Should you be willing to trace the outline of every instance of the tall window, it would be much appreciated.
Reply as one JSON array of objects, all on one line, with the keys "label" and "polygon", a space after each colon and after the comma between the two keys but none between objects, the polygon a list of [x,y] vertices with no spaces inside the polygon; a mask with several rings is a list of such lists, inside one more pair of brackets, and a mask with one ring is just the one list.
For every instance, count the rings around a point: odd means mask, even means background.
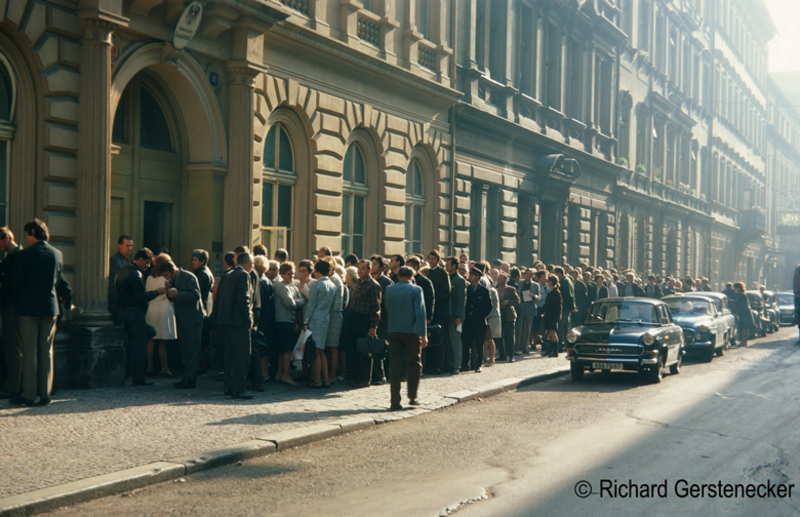
[{"label": "tall window", "polygon": [[432,39],[431,34],[431,21],[429,0],[416,0],[417,22],[417,30],[422,34],[425,39],[430,41]]},{"label": "tall window", "polygon": [[417,253],[422,253],[422,238],[423,210],[425,205],[425,201],[421,169],[418,160],[414,159],[411,163],[407,172],[406,179],[406,202],[405,247],[406,254]]},{"label": "tall window", "polygon": [[561,31],[557,25],[550,24],[548,28],[547,47],[547,59],[545,63],[546,68],[547,84],[546,100],[548,105],[552,108],[561,111]]},{"label": "tall window", "polygon": [[366,199],[368,192],[366,181],[366,167],[363,153],[359,145],[354,143],[349,147],[345,157],[343,176],[342,240],[341,249],[343,255],[353,253],[360,257],[364,256],[365,213]]},{"label": "tall window", "polygon": [[649,0],[642,0],[639,5],[638,22],[638,36],[637,34],[638,48],[641,50],[646,51],[650,51],[650,28],[651,24],[650,13],[650,7]]},{"label": "tall window", "polygon": [[525,4],[520,4],[519,7],[522,21],[521,26],[525,28],[519,38],[519,72],[520,92],[535,98],[536,64],[536,36],[537,38],[536,23],[537,23],[533,8]]},{"label": "tall window", "polygon": [[10,143],[14,134],[13,117],[15,94],[14,84],[8,68],[4,61],[0,58],[0,226],[6,226],[8,222],[9,167],[10,163],[9,157]]},{"label": "tall window", "polygon": [[262,227],[263,240],[272,249],[280,247],[288,250],[290,246],[293,217],[293,197],[296,180],[295,161],[291,141],[283,123],[276,123],[270,130],[266,139],[263,163],[262,210]]}]

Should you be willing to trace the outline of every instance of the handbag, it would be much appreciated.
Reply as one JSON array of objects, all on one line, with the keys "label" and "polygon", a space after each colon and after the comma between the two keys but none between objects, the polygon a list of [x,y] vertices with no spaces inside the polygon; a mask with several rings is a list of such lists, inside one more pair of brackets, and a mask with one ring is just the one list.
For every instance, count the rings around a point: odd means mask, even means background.
[{"label": "handbag", "polygon": [[437,347],[442,345],[443,341],[443,335],[441,325],[437,324],[431,324],[427,326],[428,343],[427,347]]},{"label": "handbag", "polygon": [[254,329],[251,333],[251,339],[252,349],[260,356],[264,356],[269,355],[269,346],[266,337],[263,332]]},{"label": "handbag", "polygon": [[362,337],[356,339],[356,352],[360,354],[365,355],[374,359],[382,359],[386,356],[387,342],[379,337]]}]

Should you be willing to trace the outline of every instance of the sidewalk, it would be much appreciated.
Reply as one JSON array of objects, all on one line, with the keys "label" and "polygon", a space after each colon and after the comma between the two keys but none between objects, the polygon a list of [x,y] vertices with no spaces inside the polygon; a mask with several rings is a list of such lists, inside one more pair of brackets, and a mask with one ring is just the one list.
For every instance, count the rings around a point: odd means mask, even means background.
[{"label": "sidewalk", "polygon": [[[279,450],[299,443],[285,441],[288,437],[306,434],[310,425],[326,424],[339,430],[335,434],[433,410],[475,397],[512,389],[539,376],[567,372],[568,366],[563,355],[557,359],[543,359],[536,352],[513,363],[499,363],[478,374],[470,372],[454,376],[425,376],[421,381],[419,397],[422,407],[400,412],[388,412],[389,385],[350,390],[339,382],[326,391],[271,383],[251,401],[235,401],[222,395],[222,383],[209,375],[200,376],[197,390],[175,390],[171,384],[174,379],[155,379],[155,386],[59,391],[51,404],[45,407],[19,408],[8,404],[0,405],[0,498],[5,498],[92,477],[159,462],[185,462],[189,456],[256,439],[266,440]],[[9,501],[0,499],[0,514],[7,510]],[[403,385],[403,404],[408,403]]]}]

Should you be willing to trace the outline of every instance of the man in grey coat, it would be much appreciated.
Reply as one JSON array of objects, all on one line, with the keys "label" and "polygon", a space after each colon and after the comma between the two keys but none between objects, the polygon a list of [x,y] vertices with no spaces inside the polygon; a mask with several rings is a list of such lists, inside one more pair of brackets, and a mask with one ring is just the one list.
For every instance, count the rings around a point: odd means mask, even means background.
[{"label": "man in grey coat", "polygon": [[465,279],[458,274],[459,261],[455,256],[445,258],[445,270],[449,276],[451,288],[450,293],[450,313],[446,320],[446,324],[443,330],[445,337],[445,361],[446,369],[452,375],[457,375],[460,371],[463,351],[462,346],[461,331],[457,329],[462,323],[465,313],[467,284]]},{"label": "man in grey coat", "polygon": [[418,389],[422,368],[421,351],[427,344],[427,335],[426,314],[422,288],[410,282],[415,273],[411,268],[404,266],[398,270],[398,282],[388,287],[385,292],[386,304],[389,314],[388,329],[390,362],[390,381],[391,403],[390,410],[394,411],[402,409],[400,392],[401,382],[401,372],[404,356],[408,358],[408,374],[407,387],[410,406],[419,405],[417,398]]},{"label": "man in grey coat", "polygon": [[237,267],[223,277],[219,284],[213,313],[215,326],[221,333],[224,353],[225,393],[236,399],[252,399],[254,395],[246,392],[246,375],[248,370],[251,351],[251,330],[253,325],[252,312],[252,295],[249,284],[249,275],[244,267],[252,263],[253,259],[249,253],[241,253],[237,258]]},{"label": "man in grey coat", "polygon": [[173,383],[176,388],[183,389],[194,389],[196,385],[196,380],[200,370],[200,354],[202,338],[203,323],[206,313],[202,302],[198,280],[191,272],[177,268],[170,260],[161,265],[162,276],[170,282],[170,289],[166,292],[167,296],[173,303],[176,318],[178,338],[181,356],[184,367],[183,375],[180,381]]}]

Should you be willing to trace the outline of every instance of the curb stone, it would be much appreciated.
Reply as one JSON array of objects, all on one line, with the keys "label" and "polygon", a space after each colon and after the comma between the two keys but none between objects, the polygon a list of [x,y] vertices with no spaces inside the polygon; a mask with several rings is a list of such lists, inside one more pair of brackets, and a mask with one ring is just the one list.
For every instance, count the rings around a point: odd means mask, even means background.
[{"label": "curb stone", "polygon": [[568,368],[557,371],[533,375],[524,379],[510,378],[480,387],[477,391],[463,390],[449,394],[436,401],[412,410],[386,414],[376,418],[354,417],[334,423],[313,425],[298,429],[260,437],[221,448],[79,480],[0,499],[0,517],[30,515],[171,480],[178,479],[186,475],[248,459],[264,456],[358,430],[368,429],[380,423],[402,420],[461,403],[549,380],[568,374]]}]

